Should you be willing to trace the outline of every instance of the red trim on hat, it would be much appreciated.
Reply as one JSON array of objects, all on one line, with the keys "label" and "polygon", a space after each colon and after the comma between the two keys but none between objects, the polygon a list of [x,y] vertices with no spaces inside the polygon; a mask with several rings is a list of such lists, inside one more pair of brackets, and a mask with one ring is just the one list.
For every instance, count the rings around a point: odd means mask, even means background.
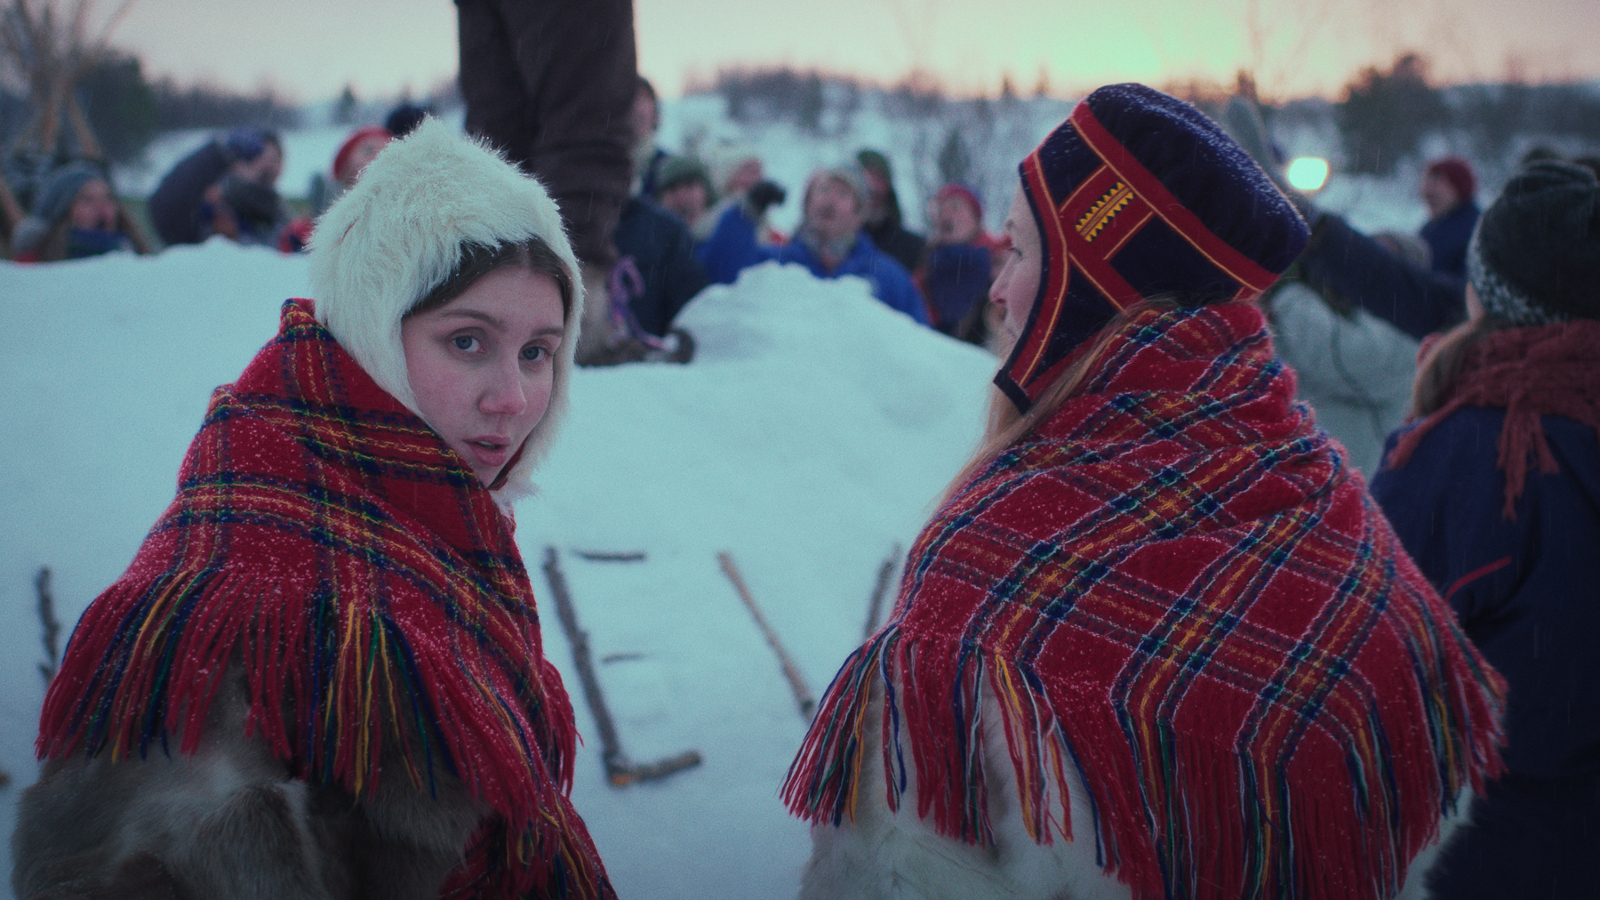
[{"label": "red trim on hat", "polygon": [[1066,234],[1060,216],[1039,214],[1036,204],[1043,203],[1048,209],[1053,204],[1037,155],[1033,153],[1023,160],[1022,168],[1029,191],[1035,202],[1029,207],[1041,222],[1041,246],[1049,259],[1059,259],[1062,264],[1048,267],[1049,281],[1041,285],[1033,314],[1034,326],[1028,331],[1024,345],[1015,353],[1016,364],[1009,373],[1016,384],[1031,395],[1027,387],[1033,377],[1033,371],[1041,362],[1063,307],[1069,276],[1070,259]]},{"label": "red trim on hat", "polygon": [[1068,257],[1114,308],[1120,311],[1142,299],[1142,294],[1111,266],[1110,261],[1125,242],[1152,218],[1154,211],[1148,200],[1110,168],[1103,166],[1086,177],[1055,210],[1058,220],[1074,224],[1064,230]]},{"label": "red trim on hat", "polygon": [[1114,137],[1102,126],[1085,101],[1076,107],[1069,117],[1088,147],[1134,189],[1168,225],[1214,264],[1247,288],[1238,295],[1243,298],[1264,291],[1277,279],[1276,275],[1266,270],[1210,232],[1197,216],[1189,210]]}]

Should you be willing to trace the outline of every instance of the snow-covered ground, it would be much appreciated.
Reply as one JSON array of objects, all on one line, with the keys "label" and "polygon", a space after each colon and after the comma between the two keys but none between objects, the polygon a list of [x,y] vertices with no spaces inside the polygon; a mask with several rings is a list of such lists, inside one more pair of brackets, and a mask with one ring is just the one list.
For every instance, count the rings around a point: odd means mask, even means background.
[{"label": "snow-covered ground", "polygon": [[[574,794],[623,897],[668,898],[782,897],[790,894],[809,843],[803,826],[786,815],[776,793],[805,726],[775,657],[717,563],[726,550],[816,694],[863,633],[869,596],[885,557],[907,544],[978,435],[994,358],[917,326],[870,299],[862,282],[819,283],[799,270],[764,266],[697,297],[681,320],[698,338],[699,354],[689,366],[635,365],[577,373],[570,422],[540,477],[541,493],[518,506],[518,536],[541,602],[547,650],[566,677],[584,737]],[[275,329],[280,302],[306,292],[306,260],[214,242],[145,258],[122,256],[28,268],[0,262],[0,331],[15,339],[0,361],[0,621],[0,765],[12,782],[0,790],[0,831],[9,836],[16,796],[35,777],[32,743],[44,687],[34,577],[50,567],[57,613],[68,629],[90,600],[117,577],[172,494],[176,470],[214,386],[231,380]],[[909,218],[918,223],[937,127],[864,114],[825,140],[780,125],[743,129],[725,121],[714,97],[668,102],[661,144],[675,150],[690,138],[747,142],[765,155],[769,174],[792,188],[777,224],[792,228],[806,173],[872,145],[891,151]],[[705,762],[662,781],[612,788],[602,776],[597,733],[581,693],[541,568],[547,546],[558,552],[628,756],[640,763],[695,749]],[[1067,110],[1051,100],[995,127],[982,170],[990,173],[989,228],[999,228],[1016,162]],[[1335,182],[1325,202],[1367,228],[1415,229],[1424,214],[1405,175],[1388,182]],[[345,129],[315,128],[286,134],[285,192],[293,194],[332,157]],[[152,149],[150,172],[121,172],[122,189],[139,194],[202,135],[168,135]],[[582,553],[645,553],[640,562],[595,562]],[[1315,134],[1286,140],[1295,154],[1317,152]],[[9,872],[9,849],[0,844],[0,872]]]}]

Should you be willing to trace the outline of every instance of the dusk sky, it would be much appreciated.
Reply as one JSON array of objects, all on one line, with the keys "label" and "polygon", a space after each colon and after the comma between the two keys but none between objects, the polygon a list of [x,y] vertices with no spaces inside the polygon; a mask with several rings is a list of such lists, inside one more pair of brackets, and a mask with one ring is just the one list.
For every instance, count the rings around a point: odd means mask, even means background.
[{"label": "dusk sky", "polygon": [[[640,69],[667,95],[678,95],[691,78],[707,80],[722,66],[783,64],[849,73],[884,82],[896,82],[914,69],[930,72],[951,91],[994,93],[1006,73],[1021,91],[1031,91],[1044,73],[1053,92],[1068,96],[1106,82],[1136,80],[1159,84],[1194,78],[1230,83],[1239,68],[1254,69],[1264,94],[1276,98],[1320,93],[1332,97],[1365,65],[1387,66],[1402,51],[1417,50],[1429,57],[1435,81],[1499,80],[1513,73],[1529,81],[1600,79],[1600,0],[1156,0],[1087,3],[1044,0],[635,0]],[[361,98],[386,99],[406,88],[423,95],[457,71],[455,7],[449,0],[136,0],[112,36],[112,44],[140,53],[149,76],[199,80],[246,91],[268,86],[292,101],[310,102],[334,97],[349,83]],[[105,14],[116,7],[114,0],[101,0],[95,8]]]}]

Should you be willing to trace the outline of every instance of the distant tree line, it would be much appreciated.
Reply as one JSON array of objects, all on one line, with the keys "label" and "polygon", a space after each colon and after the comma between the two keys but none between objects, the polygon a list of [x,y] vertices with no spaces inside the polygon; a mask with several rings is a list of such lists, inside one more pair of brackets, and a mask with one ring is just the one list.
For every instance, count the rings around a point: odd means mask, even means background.
[{"label": "distant tree line", "polygon": [[1574,84],[1530,85],[1522,83],[1480,84],[1441,88],[1430,83],[1426,58],[1415,53],[1402,55],[1386,70],[1368,66],[1347,86],[1343,101],[1337,105],[1337,120],[1343,141],[1346,166],[1356,172],[1389,175],[1402,160],[1416,155],[1428,134],[1452,133],[1468,139],[1481,157],[1502,157],[1513,151],[1516,138],[1531,135],[1541,139],[1569,139],[1589,144],[1600,144],[1600,86]]},{"label": "distant tree line", "polygon": [[[1397,57],[1389,67],[1367,67],[1353,77],[1332,110],[1343,144],[1346,170],[1388,176],[1403,161],[1418,154],[1428,135],[1445,134],[1460,138],[1482,157],[1502,157],[1514,151],[1518,138],[1559,139],[1600,145],[1600,85],[1503,83],[1440,87],[1430,81],[1426,56],[1410,52]],[[936,81],[912,77],[885,89],[849,76],[783,67],[722,69],[711,83],[691,86],[691,92],[716,93],[725,100],[728,119],[744,124],[788,122],[807,133],[822,136],[843,131],[866,97],[872,96],[887,115],[908,120],[941,120],[948,125],[935,150],[942,176],[968,175],[992,125],[994,110],[1018,101],[1015,83],[1007,75],[995,98],[956,98],[948,96]],[[1230,93],[1253,85],[1243,74],[1233,87],[1191,82],[1161,87],[1208,109],[1215,107]],[[1326,115],[1327,104],[1292,101],[1270,111],[1287,116]],[[1049,86],[1042,73],[1034,98],[1045,96]]]},{"label": "distant tree line", "polygon": [[[108,52],[76,86],[79,102],[107,157],[116,163],[137,159],[158,132],[190,128],[225,128],[247,124],[287,129],[298,124],[295,108],[268,89],[247,95],[208,85],[180,85],[169,79],[148,80],[139,57],[115,50]],[[9,146],[25,117],[27,98],[0,89],[0,141]],[[78,154],[69,137],[59,151],[63,157]]]}]

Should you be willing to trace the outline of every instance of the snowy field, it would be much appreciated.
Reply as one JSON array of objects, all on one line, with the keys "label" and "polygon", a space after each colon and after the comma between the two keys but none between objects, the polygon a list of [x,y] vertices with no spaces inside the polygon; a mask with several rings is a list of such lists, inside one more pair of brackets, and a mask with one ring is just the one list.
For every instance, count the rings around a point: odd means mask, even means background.
[{"label": "snowy field", "polygon": [[[707,289],[682,315],[701,348],[689,366],[633,365],[576,374],[570,422],[538,479],[542,492],[518,505],[518,536],[540,603],[547,651],[564,673],[583,737],[574,793],[622,897],[711,899],[790,896],[809,844],[804,826],[786,815],[776,792],[806,726],[774,655],[717,562],[727,551],[815,695],[862,636],[870,593],[887,556],[908,543],[979,434],[993,357],[919,327],[870,299],[863,282],[819,283],[797,269],[769,265],[748,272],[735,287]],[[18,340],[0,358],[0,557],[0,766],[12,779],[0,792],[0,831],[10,835],[16,796],[35,776],[32,746],[44,685],[34,579],[41,566],[52,569],[57,614],[68,629],[91,599],[118,576],[173,493],[176,470],[214,386],[231,380],[274,331],[281,301],[305,293],[306,260],[214,242],[145,258],[120,256],[31,268],[0,262],[0,329]],[[780,126],[741,130],[720,118],[720,100],[692,98],[668,103],[661,142],[736,140],[756,146],[791,193],[777,224],[792,229],[806,173],[869,145],[888,148],[900,172],[902,201],[914,226],[930,187],[924,156],[932,128],[862,114],[848,130],[822,141]],[[612,788],[600,769],[600,747],[542,571],[547,546],[557,549],[628,757],[638,763],[698,750],[703,764],[660,781]],[[1325,202],[1366,228],[1414,230],[1424,217],[1411,172],[1385,183],[1349,180],[1331,186]],[[1066,113],[1067,104],[1048,100],[996,132],[987,226],[998,229],[1016,161]],[[331,158],[346,129],[318,128],[286,134],[285,193],[294,194]],[[200,137],[171,135],[152,148],[152,173],[122,172],[122,189],[141,193]],[[1329,152],[1313,134],[1286,139],[1293,153]],[[592,562],[592,553],[643,553],[639,562]],[[11,870],[7,846],[0,849],[0,873]]]}]

